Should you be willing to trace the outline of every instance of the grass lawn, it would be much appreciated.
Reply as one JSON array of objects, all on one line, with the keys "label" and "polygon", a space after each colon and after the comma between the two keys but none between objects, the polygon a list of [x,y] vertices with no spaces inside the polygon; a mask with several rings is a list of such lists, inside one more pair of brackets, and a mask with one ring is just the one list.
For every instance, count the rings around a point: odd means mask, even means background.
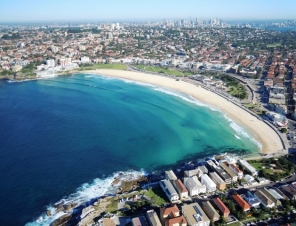
[{"label": "grass lawn", "polygon": [[105,211],[106,212],[112,212],[117,211],[118,207],[118,201],[114,200],[111,201],[111,202],[107,207]]},{"label": "grass lawn", "polygon": [[158,188],[153,188],[148,190],[145,194],[147,196],[151,198],[152,203],[153,203],[158,206],[160,206],[166,203],[167,203],[165,194],[160,187],[156,187]]},{"label": "grass lawn", "polygon": [[185,76],[192,75],[192,73],[187,71],[188,72],[184,72],[184,73],[177,70],[168,68],[168,69],[163,68],[155,66],[148,66],[140,65],[136,65],[137,68],[147,71],[152,72],[158,73],[162,73],[175,76]]},{"label": "grass lawn", "polygon": [[104,69],[112,69],[121,70],[125,70],[127,69],[126,65],[122,64],[94,64],[90,65],[84,65],[86,66],[82,65],[80,66],[79,70],[87,70]]},{"label": "grass lawn", "polygon": [[282,43],[276,43],[272,44],[266,45],[267,48],[274,48],[282,45],[280,44]]},{"label": "grass lawn", "polygon": [[242,225],[241,222],[233,222],[235,223],[227,224],[227,226],[241,226]]},{"label": "grass lawn", "polygon": [[232,86],[228,87],[231,89],[227,92],[231,95],[236,97],[240,99],[245,99],[247,96],[246,88],[244,86],[240,85],[236,86]]}]

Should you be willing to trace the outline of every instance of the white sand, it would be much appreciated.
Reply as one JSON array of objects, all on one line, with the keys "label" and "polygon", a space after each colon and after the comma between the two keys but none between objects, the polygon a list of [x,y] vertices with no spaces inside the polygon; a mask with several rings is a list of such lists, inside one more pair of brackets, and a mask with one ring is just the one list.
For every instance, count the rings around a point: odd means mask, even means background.
[{"label": "white sand", "polygon": [[186,82],[181,81],[177,81],[171,78],[159,76],[151,74],[127,71],[116,70],[102,69],[87,71],[84,73],[98,74],[113,77],[121,78],[129,80],[142,82],[158,86],[175,90],[179,92],[187,94],[193,97],[199,101],[211,106],[213,106],[217,109],[221,110],[228,117],[239,125],[241,125],[245,128],[248,128],[248,133],[260,143],[262,144],[262,153],[274,153],[279,151],[283,149],[281,141],[277,134],[266,124],[239,107],[216,94],[205,89]]}]

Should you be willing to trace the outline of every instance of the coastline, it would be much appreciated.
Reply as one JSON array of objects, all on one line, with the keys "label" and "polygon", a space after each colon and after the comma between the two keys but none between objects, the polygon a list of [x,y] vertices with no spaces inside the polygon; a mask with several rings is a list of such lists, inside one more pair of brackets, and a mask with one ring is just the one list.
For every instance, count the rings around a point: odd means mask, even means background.
[{"label": "coastline", "polygon": [[123,79],[154,85],[174,90],[188,95],[201,102],[214,107],[221,111],[228,117],[235,122],[243,126],[248,129],[251,136],[262,145],[260,152],[264,154],[268,154],[277,153],[283,149],[281,141],[276,132],[263,122],[256,117],[218,95],[201,87],[182,81],[177,81],[171,78],[145,73],[130,71],[106,69],[99,69],[95,70],[79,71],[72,73],[88,73]]}]

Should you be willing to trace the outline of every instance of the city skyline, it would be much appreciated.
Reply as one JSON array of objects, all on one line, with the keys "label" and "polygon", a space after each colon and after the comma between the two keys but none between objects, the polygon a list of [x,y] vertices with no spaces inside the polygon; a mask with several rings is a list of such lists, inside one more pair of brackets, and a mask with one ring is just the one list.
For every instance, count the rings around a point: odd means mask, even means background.
[{"label": "city skyline", "polygon": [[225,20],[264,20],[273,19],[278,20],[283,19],[294,19],[295,15],[293,11],[296,7],[296,2],[291,0],[286,0],[280,4],[274,0],[257,1],[253,0],[236,4],[233,0],[220,1],[216,0],[204,1],[177,0],[173,1],[164,0],[160,2],[155,0],[139,2],[134,0],[123,1],[117,0],[112,0],[104,2],[100,2],[93,0],[84,0],[86,1],[77,0],[73,1],[67,0],[61,1],[53,0],[48,3],[35,0],[26,1],[16,0],[10,0],[2,3],[0,11],[0,22],[32,22],[55,21],[120,21],[166,19],[187,19],[191,18],[206,19],[216,17]]}]

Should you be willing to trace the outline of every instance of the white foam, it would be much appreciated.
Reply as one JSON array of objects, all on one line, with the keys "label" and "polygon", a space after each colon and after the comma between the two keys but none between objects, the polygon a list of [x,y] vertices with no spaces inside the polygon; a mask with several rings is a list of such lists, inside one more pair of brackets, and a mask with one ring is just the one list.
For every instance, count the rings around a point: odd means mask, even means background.
[{"label": "white foam", "polygon": [[197,100],[191,96],[186,94],[181,93],[168,89],[160,87],[155,87],[154,90],[165,93],[169,95],[171,95],[179,98],[187,102],[193,103],[194,104],[200,106],[206,107],[214,111],[219,111],[219,110],[215,108],[201,102]]},{"label": "white foam", "polygon": [[96,76],[86,75],[85,78],[94,78]]},{"label": "white foam", "polygon": [[249,139],[254,143],[261,149],[262,149],[262,144],[260,143],[246,132],[245,130],[233,121],[230,119],[225,115],[223,115],[226,119],[226,120],[230,122],[230,126],[236,133],[241,135]]},{"label": "white foam", "polygon": [[[114,182],[114,178],[120,178],[122,181],[136,179],[144,175],[144,171],[134,171],[130,170],[125,172],[116,172],[111,176],[105,179],[101,179],[97,178],[91,184],[87,183],[83,184],[78,188],[76,193],[72,194],[67,197],[60,200],[56,203],[61,203],[65,204],[70,203],[75,203],[78,205],[80,205],[91,200],[107,194],[114,194],[115,189],[121,184],[117,184],[113,186],[112,185],[113,180]],[[47,206],[47,211],[50,211],[51,216],[47,216],[45,213],[38,217],[35,221],[27,223],[26,226],[43,226],[50,225],[52,222],[65,214],[63,211],[57,212],[53,205]]]},{"label": "white foam", "polygon": [[234,134],[235,138],[239,140],[240,140],[242,139],[238,136]]}]

